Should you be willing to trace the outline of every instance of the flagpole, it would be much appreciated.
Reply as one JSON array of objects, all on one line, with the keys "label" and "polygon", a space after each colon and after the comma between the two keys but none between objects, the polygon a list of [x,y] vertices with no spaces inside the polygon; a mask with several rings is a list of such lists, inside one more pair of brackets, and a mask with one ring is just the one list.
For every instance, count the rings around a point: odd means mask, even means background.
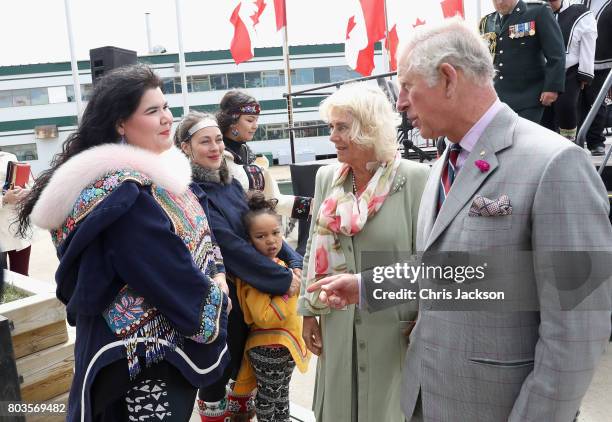
[{"label": "flagpole", "polygon": [[385,40],[383,43],[382,47],[383,54],[383,58],[385,65],[384,69],[384,73],[389,73],[391,70],[391,62],[390,64],[391,55],[388,46],[390,46],[389,38],[388,19],[386,0],[383,0],[383,7],[385,22]]},{"label": "flagpole", "polygon": [[181,81],[181,89],[183,104],[183,116],[187,115],[189,111],[188,98],[188,92],[186,74],[186,68],[184,51],[183,44],[182,21],[182,0],[175,0],[176,12],[179,52],[180,77]]},{"label": "flagpole", "polygon": [[284,5],[283,9],[285,26],[283,28],[283,50],[285,69],[285,75],[287,94],[288,127],[292,164],[295,164],[296,160],[295,153],[295,138],[293,128],[293,102],[291,80],[291,72],[288,39],[288,25],[286,7],[286,0],[283,0]]},{"label": "flagpole", "polygon": [[71,15],[70,0],[65,0],[65,13],[69,42],[71,61],[71,68],[73,80],[73,87],[77,111],[77,122],[80,122],[83,110],[81,92],[78,71],[78,64],[75,52],[75,46],[72,28]]}]

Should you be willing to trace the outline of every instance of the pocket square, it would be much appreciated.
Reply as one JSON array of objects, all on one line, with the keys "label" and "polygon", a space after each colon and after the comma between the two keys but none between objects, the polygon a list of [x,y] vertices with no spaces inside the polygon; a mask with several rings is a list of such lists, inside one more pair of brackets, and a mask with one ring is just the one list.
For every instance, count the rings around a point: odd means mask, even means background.
[{"label": "pocket square", "polygon": [[508,195],[503,195],[494,201],[483,196],[476,196],[470,208],[469,213],[469,217],[483,217],[506,216],[512,214],[512,207]]}]

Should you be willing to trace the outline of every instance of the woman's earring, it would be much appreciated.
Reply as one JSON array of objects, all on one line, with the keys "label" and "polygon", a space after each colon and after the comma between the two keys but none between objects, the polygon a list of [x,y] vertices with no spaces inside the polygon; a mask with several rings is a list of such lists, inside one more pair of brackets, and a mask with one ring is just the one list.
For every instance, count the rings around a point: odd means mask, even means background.
[{"label": "woman's earring", "polygon": [[127,144],[127,143],[126,139],[124,135],[121,135],[121,137],[119,141],[119,144]]},{"label": "woman's earring", "polygon": [[234,126],[231,130],[231,132],[232,136],[237,137],[239,134],[239,132]]}]

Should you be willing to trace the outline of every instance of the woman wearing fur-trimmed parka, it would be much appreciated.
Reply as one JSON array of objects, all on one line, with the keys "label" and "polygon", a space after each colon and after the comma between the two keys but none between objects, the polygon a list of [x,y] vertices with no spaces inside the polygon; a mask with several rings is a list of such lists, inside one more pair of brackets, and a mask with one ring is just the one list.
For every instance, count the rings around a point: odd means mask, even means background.
[{"label": "woman wearing fur-trimmed parka", "polygon": [[284,243],[279,256],[290,268],[281,267],[255,250],[249,241],[241,217],[248,209],[244,191],[240,183],[230,174],[223,154],[225,147],[222,135],[214,116],[192,111],[182,121],[175,131],[174,138],[175,145],[183,150],[191,162],[194,183],[192,188],[202,203],[208,205],[210,225],[222,251],[228,276],[230,295],[233,307],[229,315],[227,342],[231,357],[231,361],[223,377],[214,384],[200,390],[198,404],[202,422],[225,421],[228,416],[233,421],[248,421],[254,414],[249,395],[237,395],[233,389],[233,384],[229,379],[236,379],[242,359],[245,344],[249,329],[245,322],[236,292],[236,287],[232,281],[234,276],[244,280],[260,291],[274,295],[297,294],[300,283],[302,257]]},{"label": "woman wearing fur-trimmed parka", "polygon": [[136,65],[115,70],[97,81],[78,128],[64,143],[62,152],[55,156],[51,168],[40,176],[20,209],[20,231],[26,233],[30,219],[37,225],[50,230],[61,262],[56,275],[58,297],[66,306],[69,324],[76,325],[75,371],[69,399],[68,421],[188,420],[191,415],[197,389],[211,384],[221,376],[229,359],[226,342],[228,303],[223,261],[207,221],[206,211],[189,188],[191,170],[188,161],[172,144],[170,133],[172,117],[161,89],[161,79],[146,66]]}]

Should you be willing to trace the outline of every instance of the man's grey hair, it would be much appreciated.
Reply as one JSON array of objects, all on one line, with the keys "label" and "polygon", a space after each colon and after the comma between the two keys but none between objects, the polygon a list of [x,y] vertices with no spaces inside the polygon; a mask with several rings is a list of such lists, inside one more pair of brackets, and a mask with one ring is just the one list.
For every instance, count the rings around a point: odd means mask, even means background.
[{"label": "man's grey hair", "polygon": [[400,72],[415,72],[424,78],[430,87],[438,82],[440,64],[447,63],[462,71],[465,76],[474,83],[482,86],[491,85],[495,72],[491,55],[485,42],[475,30],[458,17],[446,19],[441,23],[434,25],[425,25],[417,28],[403,47],[399,62]]}]

